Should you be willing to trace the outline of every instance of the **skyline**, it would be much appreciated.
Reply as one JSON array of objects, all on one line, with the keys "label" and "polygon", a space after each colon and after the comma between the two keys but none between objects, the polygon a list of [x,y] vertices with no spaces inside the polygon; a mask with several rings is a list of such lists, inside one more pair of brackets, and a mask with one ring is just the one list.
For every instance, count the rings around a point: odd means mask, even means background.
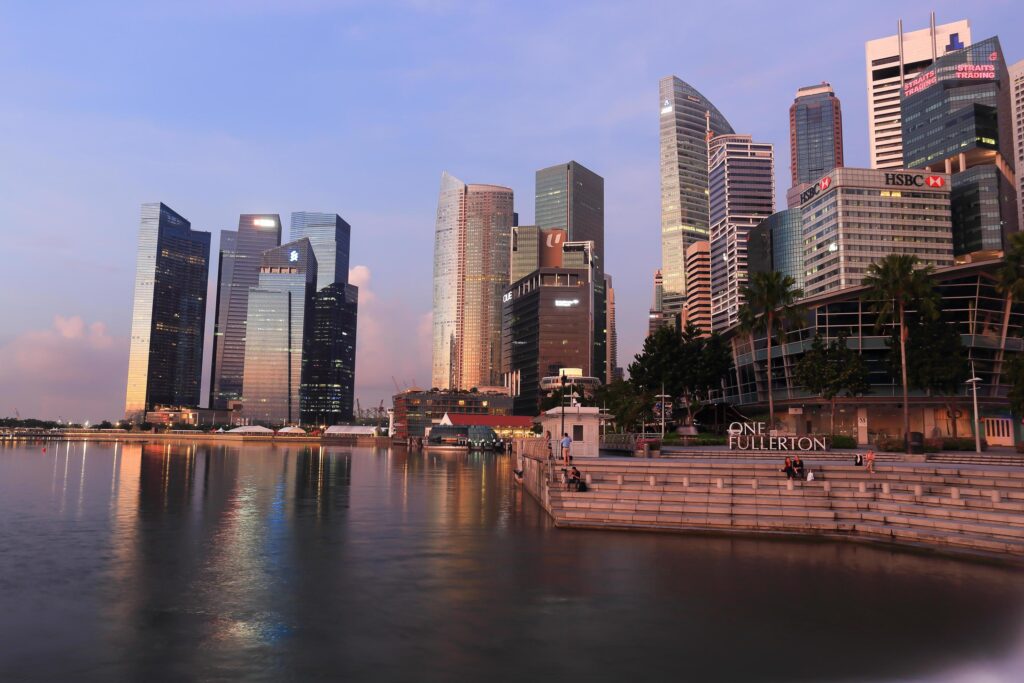
[{"label": "skyline", "polygon": [[[741,133],[776,146],[776,209],[783,208],[789,171],[788,112],[797,88],[828,80],[843,104],[846,165],[868,165],[864,42],[893,33],[900,15],[907,30],[923,29],[934,6],[939,24],[967,17],[975,42],[998,34],[1011,64],[1024,57],[1024,32],[1010,2],[967,8],[951,3],[914,3],[894,11],[878,2],[866,7],[752,8],[733,35],[688,34],[678,41],[683,9],[602,5],[553,9],[542,28],[529,24],[534,5],[497,12],[481,6],[432,10],[421,5],[349,6],[339,11],[313,1],[291,11],[285,3],[265,2],[250,6],[127,8],[82,36],[77,17],[103,8],[18,9],[2,28],[0,81],[13,96],[0,104],[0,120],[21,134],[6,141],[0,175],[4,241],[16,255],[0,277],[0,304],[6,323],[0,331],[0,415],[93,420],[119,416],[124,393],[138,205],[164,201],[191,222],[193,229],[213,233],[211,253],[218,253],[220,230],[234,228],[241,213],[336,212],[352,225],[352,283],[361,287],[356,395],[366,407],[391,398],[391,376],[423,386],[430,372],[429,282],[438,177],[445,170],[463,179],[513,188],[520,225],[531,225],[534,171],[573,158],[605,178],[607,271],[615,277],[621,366],[626,367],[646,334],[652,274],[660,265],[658,162],[658,78],[674,74],[701,90]],[[152,31],[164,31],[189,49],[164,54]],[[211,330],[217,273],[211,268],[206,327]],[[208,334],[201,396],[207,396],[212,345]],[[478,98],[479,91],[495,94],[495,83],[508,82],[507,97]],[[780,36],[766,52],[750,34]],[[826,19],[845,30],[808,30]],[[480,33],[478,28],[501,24],[506,34]]]}]

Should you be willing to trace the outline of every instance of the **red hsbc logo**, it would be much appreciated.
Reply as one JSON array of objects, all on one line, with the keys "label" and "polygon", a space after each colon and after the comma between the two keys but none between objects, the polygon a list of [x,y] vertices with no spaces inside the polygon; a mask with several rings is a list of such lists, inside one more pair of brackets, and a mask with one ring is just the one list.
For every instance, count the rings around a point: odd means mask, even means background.
[{"label": "red hsbc logo", "polygon": [[945,180],[940,176],[928,176],[926,179],[926,183],[928,187],[933,187],[940,188],[944,186]]},{"label": "red hsbc logo", "polygon": [[821,191],[827,190],[831,184],[832,181],[830,177],[823,177],[819,182],[819,187]]}]

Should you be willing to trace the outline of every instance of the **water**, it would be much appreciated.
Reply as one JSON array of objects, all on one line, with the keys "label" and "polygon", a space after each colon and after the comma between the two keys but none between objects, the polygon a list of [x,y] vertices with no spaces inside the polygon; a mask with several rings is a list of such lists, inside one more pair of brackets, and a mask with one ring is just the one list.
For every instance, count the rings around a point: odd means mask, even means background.
[{"label": "water", "polygon": [[0,680],[386,680],[390,681],[519,680],[1024,681],[1024,574],[1019,570],[851,544],[556,530],[535,503],[511,482],[511,460],[497,455],[433,456],[371,449],[77,444],[0,446]]}]

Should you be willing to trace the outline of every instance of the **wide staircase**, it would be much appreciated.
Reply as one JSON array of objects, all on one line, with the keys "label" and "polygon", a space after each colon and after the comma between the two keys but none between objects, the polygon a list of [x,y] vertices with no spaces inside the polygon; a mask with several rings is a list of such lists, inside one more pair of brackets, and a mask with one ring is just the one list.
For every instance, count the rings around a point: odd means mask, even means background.
[{"label": "wide staircase", "polygon": [[807,460],[815,481],[787,481],[776,463],[669,462],[654,460],[579,458],[576,463],[589,485],[586,492],[568,492],[557,480],[561,468],[554,468],[547,491],[547,505],[557,525],[567,527],[817,535],[855,538],[1024,560],[1024,469],[894,464],[877,464],[874,476],[859,467]]}]

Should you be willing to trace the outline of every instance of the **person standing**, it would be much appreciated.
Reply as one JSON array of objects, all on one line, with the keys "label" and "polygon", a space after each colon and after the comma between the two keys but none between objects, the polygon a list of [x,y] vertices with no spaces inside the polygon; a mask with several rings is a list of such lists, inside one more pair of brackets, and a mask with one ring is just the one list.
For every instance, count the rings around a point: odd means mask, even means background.
[{"label": "person standing", "polygon": [[569,465],[571,458],[570,453],[572,440],[567,433],[564,433],[561,441],[562,455],[564,463],[567,467]]},{"label": "person standing", "polygon": [[866,472],[873,474],[875,473],[874,467],[875,457],[875,453],[873,449],[869,449],[865,457]]},{"label": "person standing", "polygon": [[546,431],[545,440],[548,457],[549,461],[553,459],[552,441],[552,436],[550,430]]}]

